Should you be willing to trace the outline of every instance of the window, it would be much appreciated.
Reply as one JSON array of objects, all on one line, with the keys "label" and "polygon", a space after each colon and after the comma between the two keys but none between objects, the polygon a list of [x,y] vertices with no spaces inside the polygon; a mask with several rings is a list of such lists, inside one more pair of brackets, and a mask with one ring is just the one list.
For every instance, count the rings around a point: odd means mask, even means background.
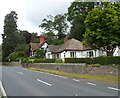
[{"label": "window", "polygon": [[76,57],[76,52],[70,52],[70,57]]},{"label": "window", "polygon": [[88,53],[87,51],[87,57],[93,57],[93,51],[89,51]]},{"label": "window", "polygon": [[65,52],[64,54],[64,59],[65,57]]},{"label": "window", "polygon": [[48,54],[48,58],[50,58],[50,54]]}]

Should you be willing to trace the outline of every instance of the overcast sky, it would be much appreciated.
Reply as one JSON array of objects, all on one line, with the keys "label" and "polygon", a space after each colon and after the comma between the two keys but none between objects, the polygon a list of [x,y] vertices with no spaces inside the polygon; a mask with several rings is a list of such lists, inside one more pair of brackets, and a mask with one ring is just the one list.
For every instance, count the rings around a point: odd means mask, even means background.
[{"label": "overcast sky", "polygon": [[11,10],[12,11],[16,11],[16,12],[18,15],[17,26],[18,24],[18,29],[22,30],[26,30],[30,32],[30,33],[35,32],[37,32],[39,35],[43,30],[39,28],[41,27],[38,27],[41,22],[45,17],[46,19],[46,16],[51,14],[52,15],[62,14],[68,11],[67,10],[67,9],[74,0],[1,0],[0,5],[0,45],[2,41],[1,35],[3,32],[4,21],[5,15],[9,14]]}]

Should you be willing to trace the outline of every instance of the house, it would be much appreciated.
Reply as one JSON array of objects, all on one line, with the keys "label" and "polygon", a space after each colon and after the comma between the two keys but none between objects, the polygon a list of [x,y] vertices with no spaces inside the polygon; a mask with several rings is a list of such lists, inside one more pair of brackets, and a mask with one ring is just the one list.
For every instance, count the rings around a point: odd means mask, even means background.
[{"label": "house", "polygon": [[48,42],[44,40],[44,35],[40,35],[40,42],[38,43],[30,43],[30,56],[35,56],[35,50],[39,48],[40,49],[44,49],[46,52],[47,45],[48,47]]},{"label": "house", "polygon": [[106,54],[106,53],[102,51],[97,50],[93,50],[89,47],[86,47],[86,46],[82,44],[83,43],[73,38],[69,40],[67,40],[65,39],[64,43],[61,45],[48,45],[47,49],[46,50],[46,58],[51,58],[52,60],[52,58],[56,59],[56,58],[60,59],[69,58],[75,58],[73,57],[78,58],[90,57],[105,56]]},{"label": "house", "polygon": [[[94,50],[89,47],[87,47],[81,42],[80,41],[73,38],[68,40],[65,36],[64,41],[64,43],[60,45],[49,45],[47,41],[44,40],[44,35],[40,35],[40,43],[30,43],[30,47],[31,53],[30,51],[30,56],[35,56],[35,50],[39,48],[39,49],[43,49],[45,50],[45,54],[46,58],[53,59],[63,59],[64,61],[64,58],[80,58],[91,57],[106,56],[106,52],[105,51],[95,50]],[[114,56],[120,56],[120,47],[117,47],[113,55]]]}]

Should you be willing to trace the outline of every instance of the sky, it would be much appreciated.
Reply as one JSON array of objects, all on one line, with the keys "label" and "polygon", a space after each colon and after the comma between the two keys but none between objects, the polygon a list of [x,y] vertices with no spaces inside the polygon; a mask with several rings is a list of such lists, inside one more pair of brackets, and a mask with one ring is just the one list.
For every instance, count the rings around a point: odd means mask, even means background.
[{"label": "sky", "polygon": [[43,19],[47,17],[47,15],[52,15],[54,16],[58,14],[63,14],[68,11],[67,10],[70,5],[74,0],[1,0],[0,5],[0,44],[2,43],[2,39],[1,35],[3,32],[4,20],[5,16],[11,12],[11,11],[15,11],[18,15],[17,25],[19,30],[26,30],[30,32],[30,33],[35,32],[36,32],[40,35],[43,31],[39,26]]}]

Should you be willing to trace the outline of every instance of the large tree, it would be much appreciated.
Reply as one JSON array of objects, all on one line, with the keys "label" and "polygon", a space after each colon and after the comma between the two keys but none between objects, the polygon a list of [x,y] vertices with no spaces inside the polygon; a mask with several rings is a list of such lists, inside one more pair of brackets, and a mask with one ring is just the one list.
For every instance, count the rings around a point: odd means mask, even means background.
[{"label": "large tree", "polygon": [[66,20],[67,22],[66,18],[66,14],[63,15],[59,14],[54,17],[50,15],[49,14],[48,19],[43,19],[43,23],[39,24],[41,25],[39,26],[48,32],[58,33],[57,34],[58,38],[60,39],[66,36],[65,35],[65,34],[67,30],[68,26]]},{"label": "large tree", "polygon": [[86,45],[90,46],[91,48],[98,49],[105,51],[106,51],[106,52],[108,56],[112,56],[115,50],[116,46],[120,46],[120,3],[111,4],[109,3],[105,3],[104,7],[101,7],[93,9],[87,16],[86,20],[85,18],[86,31],[84,35],[84,38]]},{"label": "large tree", "polygon": [[[74,1],[70,6],[68,9],[67,17],[68,16],[67,18],[68,20],[71,24],[71,28],[69,36],[71,39],[72,37],[82,41],[83,39],[83,35],[85,32],[85,26],[84,21],[89,11],[90,11],[94,8],[98,6],[96,5],[99,3],[95,2],[78,2]],[[81,0],[77,0],[79,1]]]},{"label": "large tree", "polygon": [[9,54],[11,54],[14,50],[17,44],[22,43],[24,40],[24,38],[19,36],[19,34],[17,28],[17,18],[18,20],[17,15],[15,11],[11,11],[10,13],[5,16],[4,23],[4,34],[2,34],[3,41],[2,48],[3,54],[2,52],[3,56],[3,60],[5,60]]}]

